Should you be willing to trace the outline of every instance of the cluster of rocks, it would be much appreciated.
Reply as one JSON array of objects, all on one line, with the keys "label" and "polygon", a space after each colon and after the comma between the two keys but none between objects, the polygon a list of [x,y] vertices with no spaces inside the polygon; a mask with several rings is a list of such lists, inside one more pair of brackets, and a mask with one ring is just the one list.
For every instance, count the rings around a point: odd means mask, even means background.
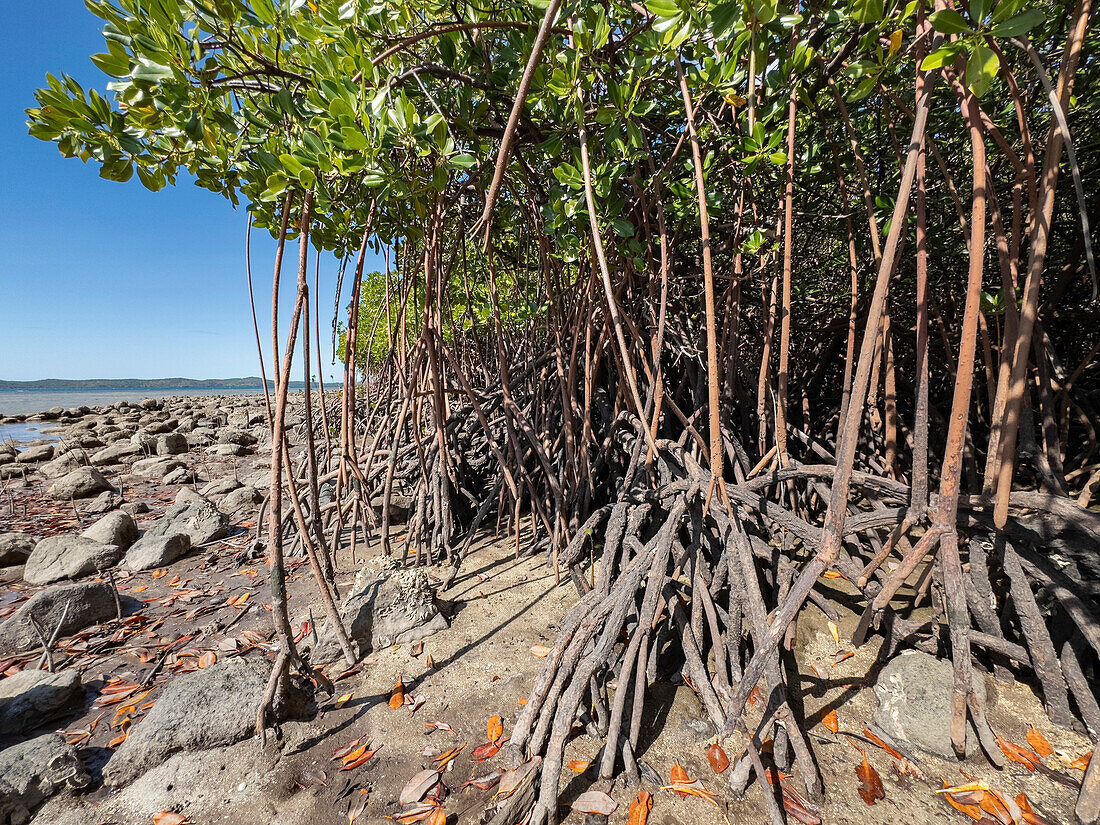
[{"label": "cluster of rocks", "polygon": [[[0,479],[16,479],[24,486],[40,485],[52,500],[72,503],[80,514],[100,517],[80,533],[39,537],[23,532],[0,533],[0,567],[31,585],[45,586],[0,623],[0,658],[41,650],[45,636],[63,638],[120,616],[130,605],[102,575],[117,566],[132,572],[160,567],[228,535],[232,516],[240,517],[263,500],[269,469],[262,458],[244,478],[216,478],[198,487],[209,468],[203,456],[240,456],[253,454],[266,437],[266,413],[257,399],[196,398],[53,410],[33,416],[14,416],[1,421],[55,421],[47,433],[61,439],[18,449],[13,443],[0,444]],[[45,800],[66,789],[79,790],[91,781],[74,748],[50,728],[85,709],[85,690],[75,669],[55,673],[30,668],[0,680],[0,825],[25,823]],[[254,719],[254,707],[240,698],[251,690],[257,706],[266,680],[267,664],[229,660],[201,673],[172,681],[138,734],[111,758],[109,777],[122,782],[142,764],[155,765],[175,750],[236,742]],[[183,483],[165,514],[141,530],[133,517],[150,511],[136,490]],[[220,713],[206,713],[221,688]],[[187,710],[194,718],[190,723],[176,724]],[[196,705],[196,690],[205,696]]]},{"label": "cluster of rocks", "polygon": [[[235,462],[206,462],[203,455],[236,457],[265,449],[265,409],[256,403],[222,398],[185,400],[51,411],[48,418],[61,428],[62,441],[23,448],[0,447],[0,474],[19,477],[24,485],[40,485],[51,498],[99,518],[78,533],[39,537],[23,533],[0,533],[0,568],[42,588],[0,623],[0,657],[35,654],[47,636],[68,637],[138,607],[137,601],[118,593],[108,572],[116,568],[130,573],[160,568],[228,536],[232,523],[252,515],[269,483],[270,464],[263,457],[250,461],[246,471]],[[225,657],[208,667],[175,677],[158,689],[157,701],[103,766],[103,783],[112,788],[124,787],[179,752],[230,745],[252,735],[271,666],[264,658]],[[59,792],[87,788],[92,782],[75,749],[55,732],[60,721],[85,709],[85,689],[74,669],[54,673],[29,669],[0,680],[0,825],[26,822],[41,803]],[[401,570],[390,560],[382,557],[365,566],[344,599],[340,613],[360,653],[422,638],[447,627],[424,572]],[[135,518],[151,509],[139,499],[144,490],[181,484],[163,515],[139,525]],[[308,692],[292,684],[281,694],[274,714],[279,719],[301,718],[308,708]],[[333,660],[343,654],[331,628],[325,627],[313,653],[315,661]],[[211,467],[233,464],[233,473],[207,478]],[[331,485],[322,485],[321,503],[331,500]]]}]

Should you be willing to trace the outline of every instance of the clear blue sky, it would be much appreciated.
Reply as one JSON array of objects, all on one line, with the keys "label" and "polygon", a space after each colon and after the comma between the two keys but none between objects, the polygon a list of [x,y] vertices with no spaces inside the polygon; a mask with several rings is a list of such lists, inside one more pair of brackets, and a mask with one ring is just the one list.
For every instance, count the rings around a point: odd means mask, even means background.
[{"label": "clear blue sky", "polygon": [[[4,81],[0,86],[0,361],[0,380],[32,380],[42,378],[227,378],[259,374],[244,272],[245,212],[219,196],[186,183],[153,194],[134,179],[125,185],[100,179],[97,167],[61,157],[55,146],[27,135],[24,110],[35,105],[33,90],[44,84],[46,72],[70,74],[84,85],[104,89],[107,79],[88,59],[104,49],[98,20],[77,0],[5,4],[5,24],[0,35],[4,57]],[[274,243],[266,233],[253,233],[253,274],[260,319],[270,314],[270,270]],[[321,260],[322,345],[326,378],[342,368],[330,366],[331,350],[327,342],[338,263],[332,258]],[[368,260],[368,272],[379,264]]]}]

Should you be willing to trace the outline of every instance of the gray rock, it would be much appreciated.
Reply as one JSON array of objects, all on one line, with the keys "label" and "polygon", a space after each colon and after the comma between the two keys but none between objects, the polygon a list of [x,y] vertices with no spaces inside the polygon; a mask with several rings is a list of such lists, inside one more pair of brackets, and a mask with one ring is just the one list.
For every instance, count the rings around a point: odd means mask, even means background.
[{"label": "gray rock", "polygon": [[33,549],[37,540],[29,534],[17,532],[0,533],[0,568],[23,564]]},{"label": "gray rock", "polygon": [[156,440],[156,450],[157,454],[162,456],[179,454],[188,452],[188,441],[186,436],[180,433],[172,433],[161,434]]},{"label": "gray rock", "polygon": [[145,452],[141,446],[130,442],[123,433],[113,433],[121,437],[108,446],[92,455],[90,459],[92,464],[98,466],[115,464],[138,459],[144,456]]},{"label": "gray rock", "polygon": [[89,498],[112,489],[111,485],[100,472],[90,467],[81,467],[67,474],[55,482],[47,491],[50,496],[57,500],[63,500]]},{"label": "gray rock", "polygon": [[176,514],[195,504],[207,504],[212,502],[203,495],[197,492],[193,489],[189,487],[182,487],[177,492],[173,502],[173,506],[182,505],[182,508]]},{"label": "gray rock", "polygon": [[[957,759],[951,743],[950,728],[952,715],[951,700],[953,685],[953,669],[951,663],[919,651],[906,651],[895,657],[882,670],[873,689],[880,704],[874,715],[875,723],[893,737],[935,756],[949,760]],[[981,674],[972,670],[971,681],[975,697],[983,707],[986,699],[985,679]],[[966,754],[970,755],[978,748],[977,733],[968,722],[967,731]]]},{"label": "gray rock", "polygon": [[132,516],[141,515],[150,512],[150,508],[145,502],[137,501],[124,504],[121,509],[125,512]]},{"label": "gray rock", "polygon": [[[399,524],[407,522],[412,516],[417,502],[413,496],[393,491],[390,498],[390,517],[391,523]],[[381,519],[384,502],[384,496],[380,495],[372,499],[371,504],[377,518]]]},{"label": "gray rock", "polygon": [[[341,604],[340,612],[353,643],[358,644],[360,652],[383,649],[392,645],[415,642],[449,627],[439,610],[424,570],[403,570],[389,557],[379,556],[369,560],[357,574],[355,583]],[[312,659],[320,663],[333,661],[342,654],[334,630],[325,623]]]},{"label": "gray rock", "polygon": [[242,487],[243,485],[236,477],[224,477],[210,482],[202,488],[201,493],[204,497],[212,497],[221,496],[229,493]]},{"label": "gray rock", "polygon": [[[172,754],[233,744],[254,735],[257,713],[270,672],[270,664],[262,659],[233,658],[204,669],[178,676],[166,685],[153,707],[109,760],[103,770],[105,783],[112,788],[126,785],[147,771],[165,762]],[[300,718],[306,713],[307,695],[294,684],[288,684],[285,696],[276,701],[275,716],[279,719]]]},{"label": "gray rock", "polygon": [[84,691],[77,671],[71,669],[55,673],[37,670],[24,670],[0,681],[0,734],[7,735],[24,733],[59,717],[83,702]]},{"label": "gray rock", "polygon": [[228,533],[229,519],[210,502],[204,499],[202,501],[188,506],[180,512],[178,504],[169,509],[168,513],[147,531],[147,535],[167,535],[178,533],[186,535],[193,546],[205,544],[224,537]]},{"label": "gray rock", "polygon": [[247,447],[237,444],[230,443],[226,444],[216,444],[206,448],[206,454],[218,457],[238,457],[248,455],[250,451]]},{"label": "gray rock", "polygon": [[90,785],[90,778],[73,747],[56,734],[49,733],[15,745],[0,752],[0,825],[22,825],[30,820],[33,811],[48,799],[65,790],[78,790]]},{"label": "gray rock", "polygon": [[89,515],[98,515],[107,513],[120,507],[123,502],[122,496],[114,492],[109,491],[100,494],[82,508],[82,512]]},{"label": "gray rock", "polygon": [[172,471],[185,466],[182,461],[166,456],[158,456],[140,460],[134,463],[131,468],[132,473],[139,476],[161,479]]},{"label": "gray rock", "polygon": [[33,584],[47,584],[66,578],[75,578],[99,572],[116,564],[123,553],[121,548],[81,536],[69,535],[59,535],[40,540],[27,559],[24,571],[24,581]]},{"label": "gray rock", "polygon": [[81,534],[83,537],[92,539],[101,543],[115,545],[124,550],[128,549],[139,537],[139,530],[130,515],[120,511],[116,511],[106,514]]},{"label": "gray rock", "polygon": [[16,457],[16,461],[22,463],[35,463],[49,460],[54,455],[55,447],[53,444],[42,444],[27,448],[20,452]]},{"label": "gray rock", "polygon": [[223,427],[218,429],[216,439],[219,444],[235,444],[245,447],[250,447],[256,444],[258,439],[251,433],[246,430],[236,427]]},{"label": "gray rock", "polygon": [[40,640],[33,628],[31,618],[36,620],[46,636],[50,636],[61,623],[59,637],[68,636],[90,626],[116,617],[115,589],[109,582],[88,582],[55,586],[38,592],[22,605],[19,610],[0,624],[0,656],[8,656],[40,647]]},{"label": "gray rock", "polygon": [[251,508],[261,503],[265,496],[253,486],[242,486],[225,495],[218,504],[219,508],[222,512],[231,515],[247,508]]},{"label": "gray rock", "polygon": [[39,468],[39,472],[46,478],[51,479],[59,478],[83,466],[87,466],[89,462],[87,454],[82,450],[70,450],[45,463]]},{"label": "gray rock", "polygon": [[194,469],[186,467],[182,467],[172,471],[165,476],[161,482],[167,485],[175,485],[192,484],[199,480],[199,476]]},{"label": "gray rock", "polygon": [[188,553],[191,547],[190,540],[187,535],[176,533],[168,535],[151,535],[147,533],[130,548],[123,560],[123,567],[132,572],[136,572],[165,566]]}]

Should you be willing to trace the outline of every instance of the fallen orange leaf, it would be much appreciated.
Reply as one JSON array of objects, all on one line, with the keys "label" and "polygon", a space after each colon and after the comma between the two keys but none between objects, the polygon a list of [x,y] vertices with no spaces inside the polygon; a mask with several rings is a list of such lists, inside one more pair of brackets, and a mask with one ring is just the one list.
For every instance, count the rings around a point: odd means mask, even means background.
[{"label": "fallen orange leaf", "polygon": [[487,727],[487,733],[489,740],[495,743],[499,741],[503,735],[503,726],[501,716],[495,715],[488,720]]},{"label": "fallen orange leaf", "polygon": [[727,755],[720,745],[716,742],[710,746],[707,752],[707,759],[715,773],[721,774],[728,768],[730,763]]},{"label": "fallen orange leaf", "polygon": [[1041,759],[1039,756],[1028,749],[1005,740],[999,735],[995,735],[997,744],[1007,758],[1011,761],[1021,764],[1031,771],[1035,771],[1035,766],[1041,763]]},{"label": "fallen orange leaf", "polygon": [[163,811],[152,816],[154,825],[187,825],[188,819],[181,814],[174,812]]},{"label": "fallen orange leaf", "polygon": [[399,709],[404,705],[405,697],[405,689],[401,677],[399,677],[392,691],[388,704],[393,709]]},{"label": "fallen orange leaf", "polygon": [[1041,732],[1032,726],[1026,733],[1026,739],[1034,751],[1041,757],[1045,757],[1050,756],[1053,752],[1053,748]]},{"label": "fallen orange leaf", "polygon": [[530,652],[537,657],[544,658],[550,653],[550,648],[542,645],[535,645],[530,648]]},{"label": "fallen orange leaf", "polygon": [[567,763],[567,767],[574,772],[580,774],[584,773],[590,765],[590,761],[580,760],[572,760]]},{"label": "fallen orange leaf", "polygon": [[856,767],[856,773],[861,783],[858,792],[867,805],[874,805],[877,799],[885,799],[885,791],[880,777],[876,770],[870,764],[864,754],[860,765]]},{"label": "fallen orange leaf", "polygon": [[837,712],[835,708],[830,708],[828,712],[822,717],[822,725],[835,734],[839,732],[839,721]]},{"label": "fallen orange leaf", "polygon": [[1069,763],[1069,767],[1083,771],[1087,770],[1093,754],[1094,752],[1090,751]]},{"label": "fallen orange leaf", "polygon": [[630,805],[628,825],[646,825],[649,812],[653,809],[653,800],[651,794],[644,790],[640,790]]}]

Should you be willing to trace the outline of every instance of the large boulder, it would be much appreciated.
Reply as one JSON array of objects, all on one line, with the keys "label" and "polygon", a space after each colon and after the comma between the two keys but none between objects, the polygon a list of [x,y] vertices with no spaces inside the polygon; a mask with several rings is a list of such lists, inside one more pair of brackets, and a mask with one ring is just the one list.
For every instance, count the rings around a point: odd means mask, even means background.
[{"label": "large boulder", "polygon": [[40,647],[40,640],[32,625],[32,617],[47,637],[53,634],[60,623],[60,636],[67,636],[85,628],[116,617],[116,591],[109,582],[89,582],[60,585],[38,592],[27,601],[12,615],[0,624],[0,656],[8,656]]},{"label": "large boulder", "polygon": [[90,779],[74,748],[56,734],[49,733],[12,746],[0,752],[0,825],[22,825],[30,820],[32,814],[44,801],[65,790],[77,790],[89,786]]},{"label": "large boulder", "polygon": [[0,568],[23,564],[33,549],[37,540],[31,535],[20,532],[0,533]]},{"label": "large boulder", "polygon": [[[383,649],[392,645],[415,642],[447,628],[447,622],[440,612],[424,570],[401,569],[389,556],[378,556],[368,561],[357,574],[354,585],[345,598],[339,611],[354,643],[358,644],[360,652]],[[342,653],[333,629],[326,622],[312,659],[320,663],[335,661]]]},{"label": "large boulder", "polygon": [[165,456],[181,454],[188,452],[188,441],[186,436],[181,433],[168,433],[159,436],[156,440],[156,451],[158,455]]},{"label": "large boulder", "polygon": [[48,493],[51,497],[57,500],[81,499],[95,496],[112,489],[111,485],[100,472],[90,467],[81,467],[67,474],[50,486]]},{"label": "large boulder", "polygon": [[128,550],[122,563],[123,567],[132,573],[164,566],[187,554],[191,548],[191,542],[187,535],[180,533],[174,533],[167,535],[151,535],[147,533]]},{"label": "large boulder", "polygon": [[121,511],[109,512],[81,534],[84,538],[89,538],[105,544],[115,545],[124,550],[130,547],[139,537],[139,531],[131,516]]},{"label": "large boulder", "polygon": [[20,463],[35,463],[50,460],[54,454],[55,448],[54,444],[42,444],[29,447],[19,452],[15,460]]},{"label": "large boulder", "polygon": [[105,448],[93,454],[90,459],[92,465],[110,465],[138,459],[145,455],[145,451],[140,445],[134,444],[123,436]]},{"label": "large boulder", "polygon": [[121,495],[112,491],[107,491],[97,496],[93,499],[82,506],[83,513],[87,515],[98,515],[107,513],[120,507],[124,500]]},{"label": "large boulder", "polygon": [[234,490],[225,495],[218,504],[219,509],[226,514],[232,515],[246,509],[250,509],[261,503],[264,499],[264,495],[256,487],[244,485]]},{"label": "large boulder", "polygon": [[[873,689],[880,704],[874,715],[874,722],[894,738],[935,756],[949,760],[957,759],[952,746],[950,732],[952,713],[953,667],[951,663],[919,651],[906,651],[893,658],[881,671]],[[985,679],[977,671],[971,670],[971,683],[975,698],[983,706],[986,699]],[[967,728],[966,755],[971,755],[978,747],[977,733],[969,722]]]},{"label": "large boulder", "polygon": [[[103,771],[105,783],[112,788],[126,785],[147,771],[163,763],[173,754],[182,751],[202,750],[236,743],[254,734],[257,712],[264,694],[271,667],[265,659],[233,658],[194,672],[178,676],[167,684],[148,713],[131,731],[128,737],[106,764]],[[308,695],[296,685],[290,682],[275,703],[275,717],[280,720],[303,717],[307,709]]]},{"label": "large boulder", "polygon": [[46,479],[54,479],[62,477],[76,469],[88,465],[89,461],[87,454],[82,450],[70,450],[45,463],[39,467],[39,471]]},{"label": "large boulder", "polygon": [[213,497],[223,496],[235,490],[240,489],[243,485],[238,479],[232,476],[228,476],[222,478],[216,479],[205,485],[200,491],[202,496],[210,498]]},{"label": "large boulder", "polygon": [[185,466],[182,462],[169,456],[157,456],[136,461],[130,469],[133,474],[144,477],[162,479],[174,470]]},{"label": "large boulder", "polygon": [[24,581],[33,584],[47,584],[66,578],[77,578],[104,570],[116,564],[123,553],[121,548],[81,536],[59,535],[40,540],[27,559],[24,571]]},{"label": "large boulder", "polygon": [[65,714],[83,702],[84,691],[77,671],[69,669],[56,673],[40,670],[24,670],[0,681],[0,735],[16,735],[32,730]]},{"label": "large boulder", "polygon": [[180,490],[173,505],[166,511],[165,516],[155,522],[145,533],[149,536],[163,536],[180,533],[187,535],[192,546],[202,545],[224,537],[228,533],[229,519],[212,502],[186,487]]}]

